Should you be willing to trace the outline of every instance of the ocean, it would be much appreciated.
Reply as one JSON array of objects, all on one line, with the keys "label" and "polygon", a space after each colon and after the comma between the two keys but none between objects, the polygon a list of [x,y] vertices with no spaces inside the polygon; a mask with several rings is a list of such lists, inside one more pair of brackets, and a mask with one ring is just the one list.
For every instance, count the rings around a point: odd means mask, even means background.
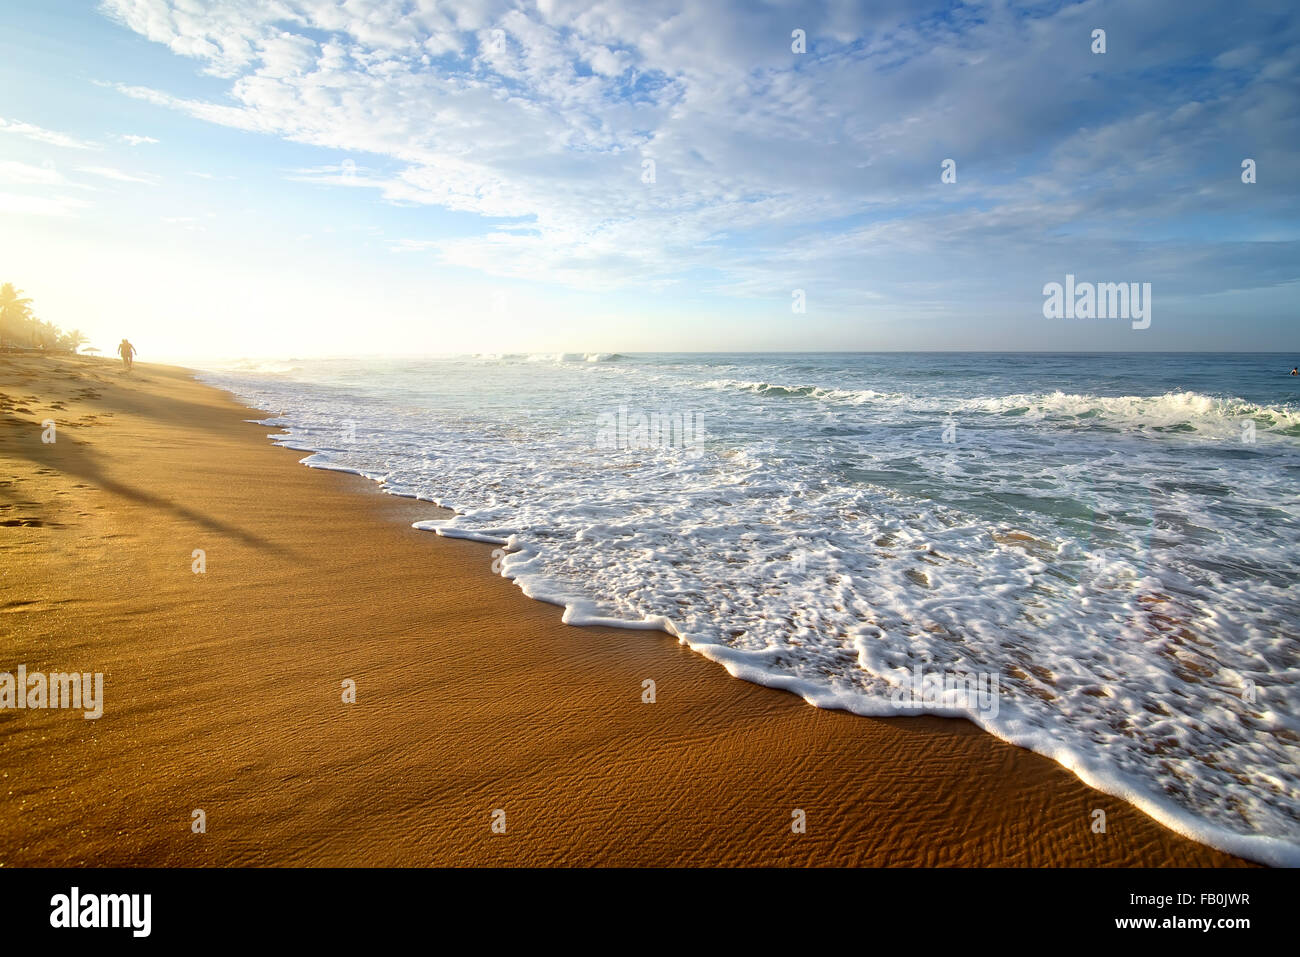
[{"label": "ocean", "polygon": [[422,358],[243,361],[210,364],[203,379],[274,415],[275,442],[310,453],[306,465],[356,473],[456,512],[417,527],[494,544],[483,565],[513,580],[529,596],[563,606],[565,622],[666,630],[737,677],[797,693],[813,704],[871,716],[928,713],[965,716],[998,737],[1048,756],[1096,788],[1117,795],[1188,836],[1255,861],[1300,866],[1300,504],[1300,378],[1286,375],[1299,357],[1246,354],[833,354],[509,354]]}]

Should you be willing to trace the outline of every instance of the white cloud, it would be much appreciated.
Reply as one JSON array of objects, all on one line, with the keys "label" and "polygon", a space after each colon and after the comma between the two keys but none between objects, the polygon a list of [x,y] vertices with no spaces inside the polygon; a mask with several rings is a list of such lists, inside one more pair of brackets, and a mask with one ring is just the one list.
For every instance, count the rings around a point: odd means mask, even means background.
[{"label": "white cloud", "polygon": [[68,185],[63,176],[51,166],[37,166],[14,161],[0,161],[0,185],[45,185],[49,186]]},{"label": "white cloud", "polygon": [[603,46],[597,45],[587,52],[586,57],[594,71],[608,77],[616,77],[622,74],[627,68],[628,56],[619,54]]},{"label": "white cloud", "polygon": [[156,180],[129,173],[110,167],[94,166],[96,167],[78,167],[76,171],[122,183],[133,183],[151,185],[156,185]]},{"label": "white cloud", "polygon": [[[731,2],[614,4],[551,0],[532,10],[496,0],[444,9],[400,0],[227,0],[223,3],[105,0],[112,17],[229,81],[225,101],[187,98],[144,86],[118,86],[127,95],[222,125],[337,151],[386,157],[385,172],[322,165],[290,175],[327,185],[372,187],[388,202],[431,205],[519,222],[463,239],[411,239],[396,245],[479,271],[599,288],[630,284],[661,288],[693,270],[711,269],[719,288],[760,296],[812,280],[835,284],[866,299],[880,294],[873,263],[890,262],[890,282],[914,270],[950,276],[943,256],[967,257],[972,271],[1008,268],[1009,255],[1055,255],[1047,230],[1088,232],[1096,249],[1127,250],[1134,221],[1185,214],[1189,197],[1201,195],[1214,163],[1186,152],[1189,141],[1208,156],[1228,143],[1282,142],[1277,167],[1296,157],[1297,123],[1276,83],[1297,40],[1293,25],[1262,48],[1240,24],[1225,25],[1208,49],[1202,27],[1168,3],[1132,6],[1104,0],[1084,5],[916,4],[895,0],[867,5],[815,3],[796,9]],[[1178,83],[1153,84],[1147,78],[1186,64],[1205,66],[1218,54],[1224,76],[1197,81],[1207,93],[1195,105]],[[1089,53],[1089,25],[1103,15],[1123,45],[1144,51],[1136,61],[1117,48],[1103,62]],[[950,155],[959,163],[958,186],[939,185],[939,162]],[[790,30],[808,29],[809,53],[791,53]],[[655,162],[655,183],[641,182],[646,158]]]},{"label": "white cloud", "polygon": [[126,143],[131,146],[137,146],[147,144],[155,144],[160,143],[158,139],[148,136],[128,134],[119,134],[116,138],[120,141]]},{"label": "white cloud", "polygon": [[172,217],[162,217],[161,221],[165,224],[183,229],[192,232],[206,232],[206,227],[202,225],[196,217],[190,216],[174,216]]},{"label": "white cloud", "polygon": [[83,200],[66,196],[42,197],[0,192],[0,212],[12,214],[22,214],[43,216],[66,217],[74,216],[78,210],[88,207],[89,203]]},{"label": "white cloud", "polygon": [[9,133],[22,136],[34,141],[65,148],[86,150],[99,149],[97,145],[60,132],[48,130],[25,122],[10,120],[0,117],[0,132]]},{"label": "white cloud", "polygon": [[293,170],[286,173],[286,178],[293,181],[348,187],[365,187],[385,189],[387,185],[387,180],[374,174],[371,170],[357,166],[353,160],[345,160],[340,164]]}]

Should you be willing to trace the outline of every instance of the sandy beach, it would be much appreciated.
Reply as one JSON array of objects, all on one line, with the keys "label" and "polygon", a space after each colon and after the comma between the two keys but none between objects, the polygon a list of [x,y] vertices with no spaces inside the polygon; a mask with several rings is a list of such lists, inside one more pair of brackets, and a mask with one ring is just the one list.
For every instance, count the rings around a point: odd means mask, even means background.
[{"label": "sandy beach", "polygon": [[[56,865],[523,865],[1234,866],[1245,862],[1192,842],[1115,798],[1094,791],[1047,758],[1006,744],[963,721],[930,717],[880,720],[815,709],[792,695],[739,681],[663,633],[564,626],[560,608],[526,599],[511,582],[491,573],[489,547],[417,531],[410,522],[439,516],[436,506],[386,495],[363,478],[302,467],[299,454],[270,444],[256,414],[178,368],[140,364],[130,377],[108,360],[0,355],[0,629],[4,671],[104,673],[104,712],[97,721],[68,710],[0,710],[0,866]],[[1094,809],[1106,811],[1106,833],[1092,832]],[[646,678],[657,685],[654,704],[641,701]],[[806,816],[806,834],[791,831],[796,809]],[[205,812],[206,833],[191,829],[195,809]],[[356,682],[356,703],[341,700],[348,680]],[[56,423],[55,442],[42,441],[47,419]]]}]

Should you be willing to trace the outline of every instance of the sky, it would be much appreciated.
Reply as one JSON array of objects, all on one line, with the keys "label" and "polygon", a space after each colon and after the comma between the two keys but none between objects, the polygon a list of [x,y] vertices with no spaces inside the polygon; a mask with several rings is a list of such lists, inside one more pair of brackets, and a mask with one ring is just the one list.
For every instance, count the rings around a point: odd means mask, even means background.
[{"label": "sky", "polygon": [[[105,352],[126,335],[144,359],[462,352],[867,350],[1300,351],[1300,13],[1293,1],[1091,0],[1084,2],[599,2],[480,0],[7,0],[0,8],[0,278],[26,291],[40,317],[84,332]],[[1047,318],[1044,287],[1070,275],[1079,283],[1151,283],[1150,326],[1136,330],[1125,318]]]}]

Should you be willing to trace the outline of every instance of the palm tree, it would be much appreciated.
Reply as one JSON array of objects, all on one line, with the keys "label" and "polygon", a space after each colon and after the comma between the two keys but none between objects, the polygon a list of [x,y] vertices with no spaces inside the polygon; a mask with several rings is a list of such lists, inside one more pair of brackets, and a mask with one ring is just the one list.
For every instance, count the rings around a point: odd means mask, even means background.
[{"label": "palm tree", "polygon": [[88,342],[88,338],[79,330],[75,329],[69,332],[64,333],[60,336],[57,344],[59,349],[65,349],[76,355],[81,346]]},{"label": "palm tree", "polygon": [[0,284],[0,346],[21,344],[47,351],[60,350],[74,352],[88,340],[78,329],[66,333],[53,323],[39,319],[35,316],[31,307],[32,300],[24,295],[10,283]]},{"label": "palm tree", "polygon": [[5,340],[30,339],[30,327],[34,319],[31,309],[31,299],[26,297],[9,282],[0,285],[0,344]]},{"label": "palm tree", "polygon": [[61,334],[59,328],[51,322],[44,320],[33,320],[34,343],[44,350],[53,350]]}]

